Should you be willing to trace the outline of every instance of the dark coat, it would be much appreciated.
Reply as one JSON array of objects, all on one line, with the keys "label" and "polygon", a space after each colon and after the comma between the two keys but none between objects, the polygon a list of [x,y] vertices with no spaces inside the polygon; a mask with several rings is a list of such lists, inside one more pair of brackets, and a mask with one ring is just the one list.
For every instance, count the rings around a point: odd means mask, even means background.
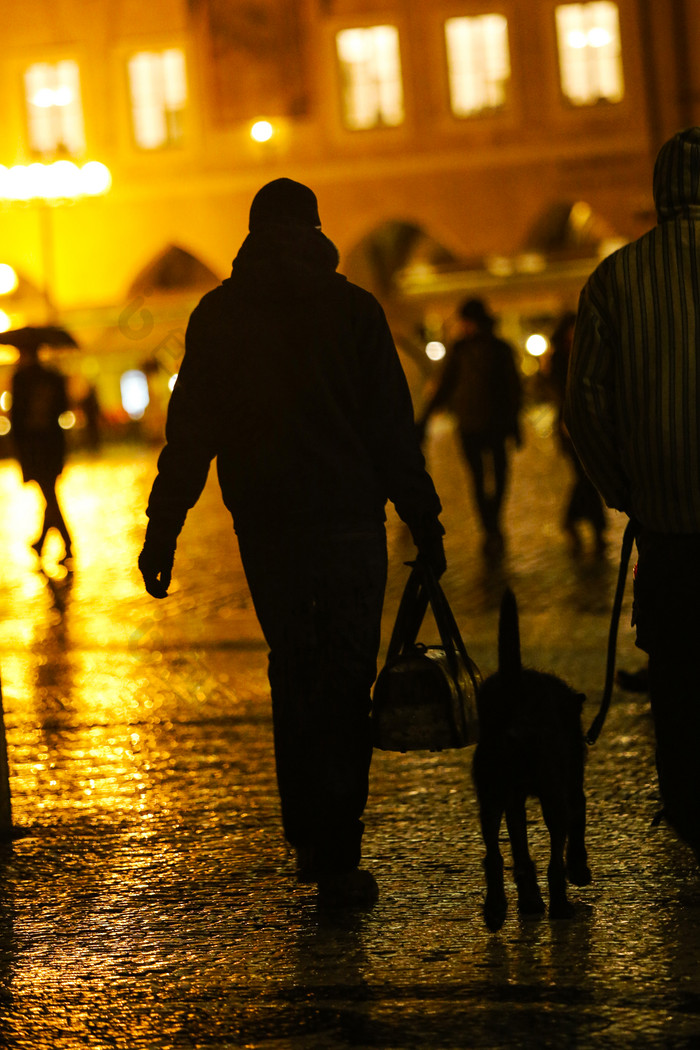
[{"label": "dark coat", "polygon": [[66,382],[62,374],[36,361],[18,368],[13,377],[11,418],[14,449],[26,483],[33,480],[51,485],[62,471],[64,465],[66,446],[65,431],[59,426],[59,416],[68,409]]},{"label": "dark coat", "polygon": [[186,335],[186,352],[169,406],[166,437],[147,511],[152,524],[177,534],[204,485],[211,459],[216,456],[222,494],[239,534],[248,536],[285,529],[311,530],[384,519],[386,499],[390,499],[416,538],[425,527],[443,532],[437,521],[440,505],[416,439],[410,395],[384,314],[374,297],[336,273],[337,251],[330,241],[314,228],[274,226],[247,238],[233,264],[231,277],[204,297],[191,316]]},{"label": "dark coat", "polygon": [[522,403],[522,386],[511,345],[487,331],[480,331],[474,335],[460,339],[454,345],[448,358],[438,387],[429,407],[429,413],[439,408],[447,408],[454,414],[462,433],[483,438],[487,442],[492,439],[497,441],[509,436],[519,437],[519,414]]}]

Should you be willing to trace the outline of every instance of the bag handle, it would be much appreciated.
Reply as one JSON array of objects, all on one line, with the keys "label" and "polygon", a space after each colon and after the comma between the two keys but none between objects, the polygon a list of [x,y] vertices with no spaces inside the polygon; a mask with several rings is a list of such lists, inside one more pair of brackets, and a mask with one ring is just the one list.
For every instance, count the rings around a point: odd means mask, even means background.
[{"label": "bag handle", "polygon": [[479,683],[474,672],[475,665],[469,656],[460,631],[447,598],[437,577],[429,565],[419,561],[418,566],[423,574],[423,582],[440,635],[442,643],[445,649],[452,673],[456,676],[458,672],[457,662],[455,658],[455,651],[459,653],[472,681],[475,691],[478,689]]},{"label": "bag handle", "polygon": [[407,650],[414,644],[428,606],[428,596],[421,584],[420,574],[415,569],[416,562],[404,563],[413,568],[406,583],[399,606],[394,626],[387,651],[387,660],[394,659]]},{"label": "bag handle", "polygon": [[450,606],[438,579],[429,564],[419,558],[414,561],[406,563],[412,570],[403,593],[387,653],[387,659],[393,658],[406,651],[414,644],[429,604],[430,605],[452,675],[456,679],[459,673],[456,652],[460,654],[476,691],[479,684],[474,673],[474,665],[468,653]]}]

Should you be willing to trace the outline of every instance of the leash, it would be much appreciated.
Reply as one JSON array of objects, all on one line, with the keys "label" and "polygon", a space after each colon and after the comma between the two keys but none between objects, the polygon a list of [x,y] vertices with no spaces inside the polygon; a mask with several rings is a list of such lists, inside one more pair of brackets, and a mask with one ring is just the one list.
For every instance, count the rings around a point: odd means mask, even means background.
[{"label": "leash", "polygon": [[613,686],[617,635],[622,603],[630,557],[635,534],[635,522],[629,519],[623,535],[617,584],[613,605],[608,640],[606,671],[606,677],[603,695],[598,712],[585,737],[586,743],[590,745],[595,743],[602,729],[610,704]]}]

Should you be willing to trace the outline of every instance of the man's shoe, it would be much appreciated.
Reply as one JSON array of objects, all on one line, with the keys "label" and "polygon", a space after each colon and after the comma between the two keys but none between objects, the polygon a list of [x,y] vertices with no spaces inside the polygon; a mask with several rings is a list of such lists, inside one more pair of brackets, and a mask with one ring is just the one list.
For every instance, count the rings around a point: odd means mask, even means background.
[{"label": "man's shoe", "polygon": [[343,872],[325,874],[319,879],[318,888],[318,902],[320,906],[332,908],[370,908],[375,904],[378,898],[378,887],[373,875],[369,871],[360,869],[353,869]]}]

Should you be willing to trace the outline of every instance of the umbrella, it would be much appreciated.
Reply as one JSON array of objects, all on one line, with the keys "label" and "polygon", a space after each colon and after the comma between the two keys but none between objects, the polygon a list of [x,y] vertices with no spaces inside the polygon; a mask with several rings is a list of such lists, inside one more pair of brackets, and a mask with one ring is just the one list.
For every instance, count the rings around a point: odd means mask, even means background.
[{"label": "umbrella", "polygon": [[28,326],[0,333],[0,344],[13,346],[18,349],[37,349],[44,345],[55,348],[78,348],[78,344],[72,335],[65,329],[55,326]]}]

